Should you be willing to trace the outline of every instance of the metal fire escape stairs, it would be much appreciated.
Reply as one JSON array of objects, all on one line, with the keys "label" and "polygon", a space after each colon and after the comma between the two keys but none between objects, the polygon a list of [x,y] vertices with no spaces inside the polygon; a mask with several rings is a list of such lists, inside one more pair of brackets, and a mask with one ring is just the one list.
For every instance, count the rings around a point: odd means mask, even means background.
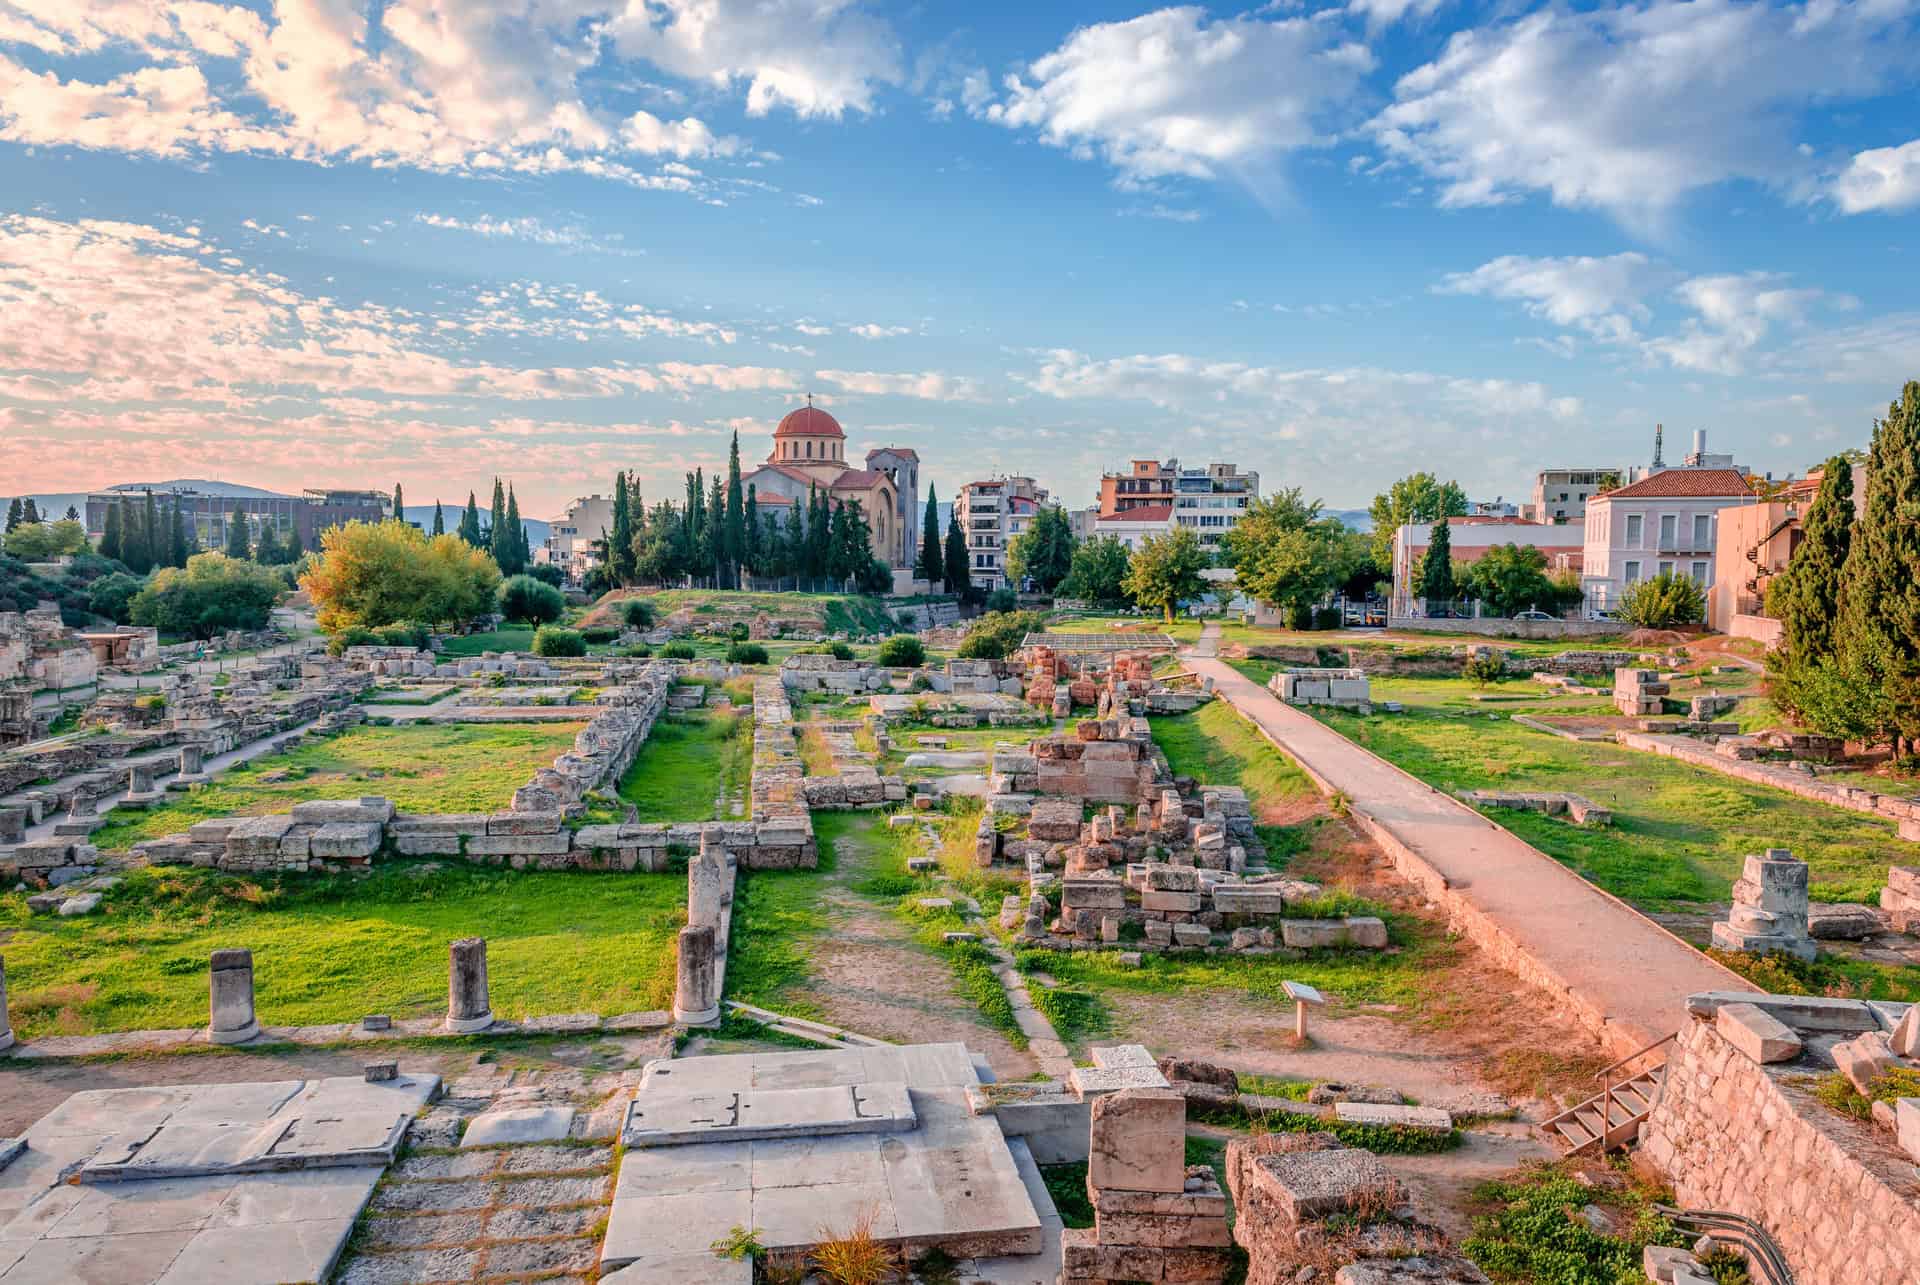
[{"label": "metal fire escape stairs", "polygon": [[1664,1082],[1666,1064],[1664,1047],[1678,1036],[1676,1032],[1599,1071],[1594,1078],[1603,1083],[1600,1092],[1542,1123],[1541,1130],[1565,1155],[1600,1154],[1628,1147],[1638,1140],[1640,1128],[1652,1110]]}]

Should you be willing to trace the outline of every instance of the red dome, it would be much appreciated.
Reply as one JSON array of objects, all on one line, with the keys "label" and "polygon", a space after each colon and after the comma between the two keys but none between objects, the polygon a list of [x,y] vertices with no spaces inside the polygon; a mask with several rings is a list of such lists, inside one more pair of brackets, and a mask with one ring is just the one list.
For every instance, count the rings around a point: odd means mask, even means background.
[{"label": "red dome", "polygon": [[790,412],[779,422],[774,434],[775,438],[790,437],[817,437],[844,438],[845,434],[836,419],[825,411],[809,405]]}]

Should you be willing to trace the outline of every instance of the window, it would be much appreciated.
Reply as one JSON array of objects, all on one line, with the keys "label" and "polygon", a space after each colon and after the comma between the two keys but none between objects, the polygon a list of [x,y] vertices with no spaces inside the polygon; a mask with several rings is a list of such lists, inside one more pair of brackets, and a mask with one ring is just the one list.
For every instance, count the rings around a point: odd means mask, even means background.
[{"label": "window", "polygon": [[1641,577],[1641,563],[1636,560],[1630,560],[1624,563],[1624,583],[1630,585],[1638,582]]},{"label": "window", "polygon": [[1669,560],[1663,560],[1658,563],[1658,574],[1664,576],[1669,576],[1673,573],[1674,567],[1674,563]]},{"label": "window", "polygon": [[1677,521],[1677,515],[1665,514],[1660,517],[1660,539],[1659,547],[1664,550],[1675,548]]},{"label": "window", "polygon": [[1642,515],[1636,514],[1631,514],[1626,517],[1626,526],[1625,543],[1627,547],[1640,547],[1643,542],[1643,529],[1644,519]]},{"label": "window", "polygon": [[1711,541],[1711,525],[1712,519],[1710,515],[1703,514],[1693,516],[1693,541],[1692,548],[1696,550],[1704,550],[1710,547]]},{"label": "window", "polygon": [[1704,561],[1697,560],[1691,563],[1691,578],[1698,584],[1704,587],[1707,582],[1707,570],[1708,564]]}]

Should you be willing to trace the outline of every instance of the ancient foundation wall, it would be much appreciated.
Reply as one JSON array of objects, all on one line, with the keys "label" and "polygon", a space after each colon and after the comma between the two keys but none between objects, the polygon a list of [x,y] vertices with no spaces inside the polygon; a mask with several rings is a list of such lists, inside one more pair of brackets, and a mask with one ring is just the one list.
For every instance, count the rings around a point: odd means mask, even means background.
[{"label": "ancient foundation wall", "polygon": [[1635,750],[1652,753],[1748,782],[1786,791],[1816,802],[1899,821],[1920,820],[1920,803],[1854,786],[1833,783],[1770,763],[1724,757],[1707,745],[1651,733],[1623,731],[1615,732],[1618,743]]},{"label": "ancient foundation wall", "polygon": [[1801,1285],[1839,1285],[1920,1280],[1920,1172],[1888,1135],[1825,1106],[1808,1092],[1812,1077],[1789,1070],[1770,1070],[1733,1046],[1709,1021],[1694,1021],[1680,1034],[1660,1099],[1642,1130],[1642,1158],[1663,1172],[1683,1208],[1719,1210],[1745,1215],[1761,1223],[1781,1248]]}]

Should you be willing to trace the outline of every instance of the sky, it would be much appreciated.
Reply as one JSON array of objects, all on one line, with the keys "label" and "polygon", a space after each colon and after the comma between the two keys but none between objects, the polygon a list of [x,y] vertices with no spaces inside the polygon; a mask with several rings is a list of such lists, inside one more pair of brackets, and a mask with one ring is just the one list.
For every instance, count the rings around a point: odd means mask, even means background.
[{"label": "sky", "polygon": [[525,514],[542,518],[634,469],[650,496],[677,495],[685,469],[722,466],[733,431],[748,462],[766,457],[773,423],[810,394],[843,422],[851,455],[886,442],[916,447],[939,494],[994,473],[1028,473],[1074,506],[1131,457],[1227,460],[1347,509],[1417,468],[1459,479],[1475,498],[1524,496],[1537,469],[1641,463],[1663,422],[1670,461],[1695,429],[1758,472],[1794,473],[1866,438],[1920,364],[1920,0],[1653,0],[1629,6],[1374,0],[1233,7],[773,0],[0,0],[0,492],[62,492],[137,480],[195,476],[279,488],[403,485],[414,506],[513,480]]}]

